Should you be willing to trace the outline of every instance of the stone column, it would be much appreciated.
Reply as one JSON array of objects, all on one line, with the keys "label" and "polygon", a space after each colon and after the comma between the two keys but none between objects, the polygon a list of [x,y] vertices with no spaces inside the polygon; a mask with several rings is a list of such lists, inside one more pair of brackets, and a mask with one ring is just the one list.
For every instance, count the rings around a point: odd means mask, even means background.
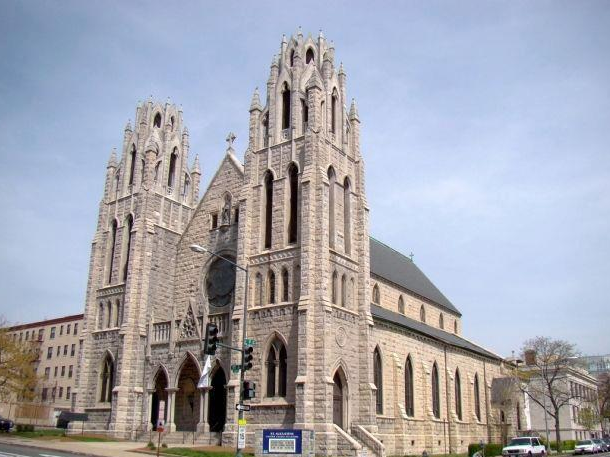
[{"label": "stone column", "polygon": [[203,434],[209,433],[208,414],[208,403],[209,393],[210,388],[206,387],[207,388],[200,388],[200,403],[199,422],[197,425],[197,432]]},{"label": "stone column", "polygon": [[147,413],[148,411],[147,425],[146,430],[148,431],[152,431],[154,426],[153,422],[154,418],[151,418],[152,406],[153,393],[155,392],[155,389],[147,389],[148,395],[148,408]]},{"label": "stone column", "polygon": [[180,389],[176,388],[167,388],[165,389],[168,393],[167,406],[167,414],[168,420],[166,424],[166,428],[169,433],[176,432],[175,417],[175,394]]}]

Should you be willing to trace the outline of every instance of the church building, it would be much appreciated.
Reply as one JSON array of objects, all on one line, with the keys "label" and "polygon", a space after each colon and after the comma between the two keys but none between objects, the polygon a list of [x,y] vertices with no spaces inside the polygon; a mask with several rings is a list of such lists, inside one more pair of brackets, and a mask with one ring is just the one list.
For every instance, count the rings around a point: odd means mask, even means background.
[{"label": "church building", "polygon": [[[289,39],[283,38],[279,53],[272,58],[265,95],[254,92],[249,111],[249,136],[242,162],[236,154],[231,133],[225,156],[216,168],[202,157],[190,158],[189,135],[181,110],[173,104],[148,101],[138,105],[134,124],[126,124],[119,158],[113,151],[109,160],[96,230],[92,243],[77,388],[73,398],[75,410],[89,414],[86,428],[121,438],[146,439],[162,415],[166,441],[236,445],[240,381],[232,366],[241,363],[240,353],[221,347],[212,359],[211,388],[197,388],[204,364],[203,338],[207,322],[217,324],[221,344],[242,348],[244,337],[255,340],[253,366],[245,376],[256,384],[256,397],[247,402],[247,445],[253,446],[257,431],[267,427],[315,430],[316,453],[330,455],[403,455],[465,452],[468,443],[498,441],[517,432],[521,413],[519,404],[493,403],[491,393],[493,381],[504,376],[504,360],[462,336],[462,314],[409,258],[370,236],[363,153],[360,148],[360,119],[355,101],[348,99],[344,67],[335,63],[335,47],[321,35],[304,37],[300,31]],[[214,173],[201,199],[199,189],[202,167]],[[205,247],[206,253],[191,250],[193,243]],[[247,314],[247,332],[243,334],[244,306]]]}]

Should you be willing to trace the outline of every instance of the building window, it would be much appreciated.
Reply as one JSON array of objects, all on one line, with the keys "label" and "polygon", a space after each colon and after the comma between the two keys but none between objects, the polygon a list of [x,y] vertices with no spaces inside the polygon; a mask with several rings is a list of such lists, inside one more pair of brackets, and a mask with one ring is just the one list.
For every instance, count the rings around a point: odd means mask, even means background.
[{"label": "building window", "polygon": [[75,344],[72,344],[71,347],[71,351],[70,356],[75,356]]},{"label": "building window", "polygon": [[52,353],[53,349],[52,347],[48,347],[47,354],[47,359],[51,359],[52,357]]},{"label": "building window", "polygon": [[190,193],[190,179],[188,175],[186,174],[185,173],[184,181],[183,196],[184,198],[188,198],[188,197]]},{"label": "building window", "polygon": [[53,387],[51,391],[51,398],[53,402],[55,402],[56,396],[56,387]]},{"label": "building window", "polygon": [[282,301],[285,302],[289,301],[289,276],[288,272],[286,268],[283,268],[282,273]]},{"label": "building window", "polygon": [[218,214],[215,213],[211,215],[211,227],[212,229],[216,229],[218,226]]},{"label": "building window", "polygon": [[46,367],[45,370],[45,374],[44,376],[47,381],[50,377],[50,367]]},{"label": "building window", "polygon": [[439,327],[440,329],[444,329],[444,317],[442,313],[439,316]]},{"label": "building window", "polygon": [[66,399],[69,400],[70,400],[71,391],[71,387],[68,386],[66,389]]},{"label": "building window", "polygon": [[42,401],[47,401],[48,395],[48,387],[47,389],[46,387],[42,389],[42,392],[41,397]]},{"label": "building window", "polygon": [[59,387],[58,401],[59,400],[63,398],[63,387]]},{"label": "building window", "polygon": [[440,418],[440,392],[439,379],[438,368],[435,362],[432,369],[431,383],[432,383],[431,389],[432,399],[432,406],[433,414],[436,419]]},{"label": "building window", "polygon": [[337,116],[338,94],[336,90],[334,88],[333,93],[331,99],[331,131],[332,133],[336,133],[337,127]]},{"label": "building window", "polygon": [[376,387],[376,414],[383,414],[383,386],[382,363],[381,357],[378,346],[376,347],[373,355],[374,383]]},{"label": "building window", "polygon": [[67,367],[63,366],[61,368],[61,377],[64,377],[65,375],[65,368]]},{"label": "building window", "polygon": [[255,304],[258,305],[263,305],[262,275],[258,272],[255,277]]},{"label": "building window", "polygon": [[290,206],[289,211],[288,238],[288,243],[296,243],[297,239],[298,223],[297,225],[298,213],[298,169],[294,163],[290,165],[288,172],[290,192],[289,202]]},{"label": "building window", "polygon": [[57,346],[56,355],[58,357],[60,356],[61,352],[61,346]]},{"label": "building window", "polygon": [[398,302],[398,309],[399,313],[404,314],[405,314],[405,309],[404,300],[402,296],[400,296]]},{"label": "building window", "polygon": [[44,329],[40,329],[38,332],[38,341],[42,341],[44,337]]},{"label": "building window", "polygon": [[420,321],[424,323],[426,322],[426,315],[424,306],[422,305],[420,309]]},{"label": "building window", "polygon": [[66,330],[66,334],[69,335],[71,332],[71,324],[67,324]]},{"label": "building window", "polygon": [[314,60],[314,53],[312,49],[313,48],[308,48],[306,52],[306,64],[308,64]]},{"label": "building window", "polygon": [[337,295],[338,279],[338,275],[336,271],[334,271],[331,278],[331,301],[333,304],[337,304],[338,299]]},{"label": "building window", "polygon": [[136,150],[135,145],[132,145],[132,148],[129,156],[130,160],[130,169],[129,178],[128,182],[129,186],[132,186],[134,181],[135,170],[136,158]]},{"label": "building window", "polygon": [[408,416],[413,417],[414,415],[414,400],[413,367],[410,355],[406,360],[405,367],[405,411]]},{"label": "building window", "polygon": [[333,249],[335,246],[335,197],[336,177],[334,169],[330,166],[327,173],[329,184],[329,245]]},{"label": "building window", "polygon": [[177,148],[174,148],[173,152],[170,157],[169,169],[167,185],[168,189],[172,189],[174,187],[175,179],[175,171],[178,154],[177,152]]},{"label": "building window", "polygon": [[55,337],[56,327],[51,327],[50,335],[50,339],[54,339]]},{"label": "building window", "polygon": [[346,177],[344,181],[344,187],[343,185],[344,195],[344,239],[345,253],[349,255],[351,254],[351,192],[351,187],[350,180]]},{"label": "building window", "polygon": [[373,303],[379,305],[380,303],[380,293],[379,288],[377,284],[376,283],[373,287],[372,294],[372,299]]},{"label": "building window", "polygon": [[458,332],[458,325],[457,320],[454,320],[454,333],[457,334]]},{"label": "building window", "polygon": [[68,373],[68,377],[71,378],[72,378],[73,374],[73,365],[70,365],[69,368]]},{"label": "building window", "polygon": [[161,117],[160,113],[156,113],[154,118],[153,125],[154,127],[159,128],[161,127]]},{"label": "building window", "polygon": [[287,353],[284,344],[276,337],[271,344],[267,353],[266,364],[267,368],[266,389],[266,397],[286,397],[287,373]]},{"label": "building window", "polygon": [[290,110],[290,90],[287,83],[284,82],[282,90],[282,130],[288,129],[290,126],[290,119],[291,115]]},{"label": "building window", "polygon": [[54,369],[54,377],[55,379],[58,375],[58,366],[55,366]]},{"label": "building window", "polygon": [[112,396],[112,392],[114,385],[114,364],[109,354],[105,356],[100,376],[100,392],[99,401],[103,403],[111,402]]},{"label": "building window", "polygon": [[266,301],[270,304],[274,304],[276,301],[276,293],[275,275],[274,273],[271,269],[268,274],[267,281],[267,291],[268,291],[267,295],[268,301]]},{"label": "building window", "polygon": [[344,307],[348,306],[347,305],[347,279],[345,274],[343,274],[341,278],[341,305]]},{"label": "building window", "polygon": [[115,218],[112,223],[110,232],[108,249],[109,255],[108,265],[107,280],[108,283],[111,283],[112,277],[112,273],[114,264],[115,250],[117,232],[118,224]]},{"label": "building window", "polygon": [[26,331],[25,336],[25,341],[28,341],[29,337],[29,331]]},{"label": "building window", "polygon": [[67,356],[68,352],[68,345],[64,345],[63,355],[66,356]]},{"label": "building window", "polygon": [[[133,219],[131,215],[129,215],[126,220],[124,228],[123,237],[123,248],[122,257],[124,260],[122,267],[122,280],[126,282],[128,275],[130,252],[132,237]],[[111,322],[108,322],[109,327],[110,326]]]},{"label": "building window", "polygon": [[481,419],[480,399],[478,374],[475,374],[474,381],[474,404],[475,414],[478,421],[482,420]]},{"label": "building window", "polygon": [[271,171],[267,171],[264,178],[265,207],[265,215],[264,219],[265,223],[264,234],[264,248],[270,249],[272,245],[272,231],[273,209],[273,176]]},{"label": "building window", "polygon": [[73,334],[76,335],[78,331],[78,323],[75,323],[74,325]]},{"label": "building window", "polygon": [[455,388],[455,409],[458,420],[462,421],[462,411],[461,388],[461,380],[459,370],[456,370],[455,375],[455,382],[454,380]]}]

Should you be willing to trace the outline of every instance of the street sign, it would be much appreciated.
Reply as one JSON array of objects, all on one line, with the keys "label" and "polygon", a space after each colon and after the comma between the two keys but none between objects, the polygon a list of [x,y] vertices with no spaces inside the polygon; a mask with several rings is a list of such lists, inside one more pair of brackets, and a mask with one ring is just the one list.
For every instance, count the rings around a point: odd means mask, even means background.
[{"label": "street sign", "polygon": [[239,404],[236,404],[236,410],[241,411],[250,411],[250,405],[241,404],[237,403]]},{"label": "street sign", "polygon": [[256,343],[255,339],[251,338],[246,338],[244,341],[244,345],[247,346],[254,346]]},{"label": "street sign", "polygon": [[239,364],[235,364],[231,365],[231,371],[234,373],[238,373],[241,369],[241,365]]},{"label": "street sign", "polygon": [[238,449],[243,449],[245,448],[246,440],[246,427],[244,426],[239,426],[238,429]]}]

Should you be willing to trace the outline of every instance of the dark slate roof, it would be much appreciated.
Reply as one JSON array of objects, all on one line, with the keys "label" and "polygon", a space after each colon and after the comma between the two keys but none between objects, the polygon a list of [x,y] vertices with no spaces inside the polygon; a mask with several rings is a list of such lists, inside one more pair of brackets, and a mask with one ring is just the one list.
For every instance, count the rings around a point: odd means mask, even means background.
[{"label": "dark slate roof", "polygon": [[410,318],[402,314],[394,312],[371,303],[371,313],[373,318],[392,323],[446,344],[455,347],[479,354],[497,360],[501,360],[501,357],[480,347],[473,343],[454,334],[446,332]]},{"label": "dark slate roof", "polygon": [[370,236],[370,269],[372,273],[417,294],[431,301],[440,306],[461,316],[460,312],[425,275],[416,265],[412,260],[395,250],[375,239]]}]

